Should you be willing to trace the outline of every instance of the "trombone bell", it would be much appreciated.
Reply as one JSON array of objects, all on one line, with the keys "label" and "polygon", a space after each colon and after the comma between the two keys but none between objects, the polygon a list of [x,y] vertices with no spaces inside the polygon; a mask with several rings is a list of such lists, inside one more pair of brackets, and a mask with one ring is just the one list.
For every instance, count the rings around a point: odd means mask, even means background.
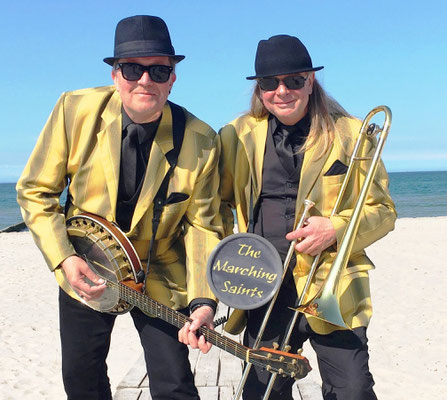
[{"label": "trombone bell", "polygon": [[337,297],[334,293],[325,293],[318,298],[313,300],[312,303],[307,306],[301,307],[297,307],[299,311],[324,321],[332,324],[346,329],[350,329],[345,323],[341,314],[339,304]]}]

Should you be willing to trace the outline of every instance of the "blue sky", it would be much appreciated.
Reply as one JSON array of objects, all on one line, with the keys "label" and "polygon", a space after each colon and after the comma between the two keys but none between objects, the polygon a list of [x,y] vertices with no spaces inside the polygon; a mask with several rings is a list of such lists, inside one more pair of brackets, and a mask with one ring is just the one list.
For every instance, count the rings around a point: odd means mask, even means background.
[{"label": "blue sky", "polygon": [[254,73],[254,57],[258,41],[282,33],[298,36],[310,51],[314,64],[326,67],[316,75],[326,90],[354,115],[362,119],[375,105],[386,104],[393,110],[393,122],[383,155],[388,171],[447,170],[447,141],[445,117],[447,108],[447,81],[444,70],[447,64],[447,6],[445,1],[431,0],[420,2],[382,0],[368,1],[323,0],[305,1],[229,0],[220,2],[209,0],[134,1],[98,0],[55,0],[3,2],[0,29],[0,52],[2,56],[0,110],[1,115],[0,182],[16,182],[43,126],[60,94],[64,91],[111,84],[110,69],[101,59],[113,55],[113,39],[116,22],[125,17],[138,14],[158,15],[167,22],[176,52],[188,56],[177,68],[177,80],[170,99],[186,107],[217,130],[247,109],[252,84],[244,78]]}]

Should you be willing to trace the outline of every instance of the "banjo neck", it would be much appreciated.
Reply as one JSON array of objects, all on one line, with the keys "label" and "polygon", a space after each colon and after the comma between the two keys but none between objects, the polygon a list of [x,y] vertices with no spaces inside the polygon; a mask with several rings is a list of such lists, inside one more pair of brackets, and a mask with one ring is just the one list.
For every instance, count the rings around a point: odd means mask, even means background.
[{"label": "banjo neck", "polygon": [[[311,369],[307,359],[301,355],[288,353],[269,348],[251,349],[219,333],[204,326],[200,326],[199,331],[205,338],[209,342],[219,348],[245,361],[279,374],[297,379],[305,377]],[[117,283],[106,280],[107,287],[118,287],[119,293],[121,299],[138,308],[145,313],[158,318],[180,329],[188,322],[192,321],[189,317],[158,302],[128,286],[122,283]]]},{"label": "banjo neck", "polygon": [[[108,286],[118,286],[120,298],[132,305],[138,308],[145,313],[158,318],[180,329],[188,322],[192,322],[192,319],[177,311],[152,299],[144,294],[133,289],[122,283],[117,284],[110,281],[106,281]],[[208,342],[246,361],[249,356],[250,349],[243,345],[204,326],[198,329]]]}]

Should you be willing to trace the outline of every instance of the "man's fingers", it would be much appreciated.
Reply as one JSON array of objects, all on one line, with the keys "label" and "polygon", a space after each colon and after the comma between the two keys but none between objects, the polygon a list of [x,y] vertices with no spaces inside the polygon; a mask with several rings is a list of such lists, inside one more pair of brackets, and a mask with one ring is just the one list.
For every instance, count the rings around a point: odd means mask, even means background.
[{"label": "man's fingers", "polygon": [[196,320],[193,320],[189,327],[189,331],[194,332],[198,330],[202,324],[198,319],[194,319]]},{"label": "man's fingers", "polygon": [[83,281],[84,280],[79,280],[76,285],[77,286],[73,286],[73,287],[79,296],[85,300],[91,300],[99,298],[103,293],[105,289],[106,285],[95,286],[91,286]]},{"label": "man's fingers", "polygon": [[105,280],[93,272],[86,263],[85,263],[83,268],[81,270],[82,272],[85,276],[86,277],[95,284],[98,285],[103,285],[105,282]]},{"label": "man's fingers", "polygon": [[212,321],[214,314],[214,310],[209,306],[200,306],[191,314],[190,319],[178,332],[178,341],[186,345],[190,345],[193,349],[199,348],[201,352],[205,353],[209,352],[210,348],[213,346],[207,342],[204,336],[200,334],[200,327],[204,326],[213,329],[213,325]]},{"label": "man's fingers", "polygon": [[287,234],[286,235],[286,239],[289,240],[293,240],[298,239],[304,236],[304,228],[300,228],[300,229],[293,231],[292,231]]},{"label": "man's fingers", "polygon": [[190,332],[192,331],[188,332],[188,342],[192,348],[198,348],[198,337],[197,337],[195,332]]},{"label": "man's fingers", "polygon": [[200,350],[203,354],[207,354],[210,350],[212,346],[211,343],[207,342],[204,336],[203,335],[199,338],[198,342],[198,346]]},{"label": "man's fingers", "polygon": [[178,338],[179,342],[186,344],[187,344],[186,336],[189,329],[189,323],[186,323],[178,332]]},{"label": "man's fingers", "polygon": [[90,300],[101,296],[105,289],[105,281],[93,272],[85,261],[81,258],[77,256],[71,256],[64,260],[61,264],[68,282],[69,282],[72,288],[76,291],[79,296],[86,300]]},{"label": "man's fingers", "polygon": [[201,335],[198,329],[194,329],[193,323],[188,322],[178,331],[178,338],[179,342],[183,343],[190,346],[194,349],[200,349],[201,352],[205,354],[209,352],[212,346],[211,343],[207,342],[204,336],[205,335]]},{"label": "man's fingers", "polygon": [[303,240],[299,242],[295,245],[296,252],[308,254],[309,249],[310,247],[311,241],[306,238],[306,239]]},{"label": "man's fingers", "polygon": [[178,332],[178,340],[182,343],[186,344],[186,345],[190,344],[190,336],[189,338],[190,331],[190,327],[191,323],[189,322],[187,322]]}]

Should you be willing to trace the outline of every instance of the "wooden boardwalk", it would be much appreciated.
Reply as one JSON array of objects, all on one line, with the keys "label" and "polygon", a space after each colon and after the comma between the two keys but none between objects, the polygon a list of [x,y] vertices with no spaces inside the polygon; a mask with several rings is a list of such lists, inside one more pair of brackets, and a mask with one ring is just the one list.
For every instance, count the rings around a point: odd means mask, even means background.
[{"label": "wooden boardwalk", "polygon": [[[201,400],[232,400],[242,374],[243,361],[214,346],[206,356],[195,349],[191,349],[189,358],[195,378],[195,383],[198,389]],[[146,372],[145,364],[143,354],[138,361],[129,371],[118,386],[113,400],[152,400],[148,388],[149,381]],[[294,399],[299,400],[318,400],[322,399],[320,386],[310,375],[304,379],[299,381],[295,384],[293,389]],[[227,335],[236,341],[240,338],[229,335]],[[217,330],[221,332],[221,326]]]}]

